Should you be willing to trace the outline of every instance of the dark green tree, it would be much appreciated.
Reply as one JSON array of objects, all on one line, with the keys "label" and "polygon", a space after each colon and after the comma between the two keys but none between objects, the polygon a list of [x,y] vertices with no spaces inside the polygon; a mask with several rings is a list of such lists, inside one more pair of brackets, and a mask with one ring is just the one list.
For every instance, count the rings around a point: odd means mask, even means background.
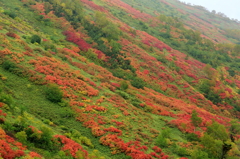
[{"label": "dark green tree", "polygon": [[196,110],[193,110],[192,112],[191,119],[191,123],[196,127],[198,127],[202,122],[202,118],[200,117],[198,117],[198,112],[197,114]]}]

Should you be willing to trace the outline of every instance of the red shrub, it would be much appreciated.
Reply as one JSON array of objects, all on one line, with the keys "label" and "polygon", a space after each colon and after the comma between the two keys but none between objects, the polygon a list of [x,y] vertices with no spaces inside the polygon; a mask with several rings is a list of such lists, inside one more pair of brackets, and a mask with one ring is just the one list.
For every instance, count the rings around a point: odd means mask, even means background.
[{"label": "red shrub", "polygon": [[12,37],[16,39],[20,39],[20,38],[17,34],[10,32],[9,32],[5,34],[8,35],[6,36]]},{"label": "red shrub", "polygon": [[90,44],[89,44],[84,40],[79,37],[73,32],[69,31],[66,31],[62,33],[66,36],[66,40],[74,43],[78,45],[80,49],[86,51],[91,48]]},{"label": "red shrub", "polygon": [[69,151],[72,156],[76,158],[76,152],[81,151],[83,154],[84,158],[88,158],[88,152],[82,148],[82,146],[74,141],[70,139],[65,136],[61,135],[55,135],[54,137],[60,140],[60,141],[64,146],[62,148],[63,151]]}]

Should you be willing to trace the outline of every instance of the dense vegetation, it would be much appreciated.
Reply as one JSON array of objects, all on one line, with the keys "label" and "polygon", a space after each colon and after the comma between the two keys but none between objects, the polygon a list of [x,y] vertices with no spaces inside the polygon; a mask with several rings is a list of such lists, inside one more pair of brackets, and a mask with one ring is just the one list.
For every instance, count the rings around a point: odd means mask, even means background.
[{"label": "dense vegetation", "polygon": [[0,157],[11,159],[16,158],[83,159],[151,159],[155,158],[166,159],[185,158],[198,159],[238,159],[240,154],[240,37],[240,24],[238,20],[230,19],[223,14],[212,11],[207,11],[204,7],[191,5],[175,0],[140,0],[136,1],[120,0],[0,0],[0,131]]}]

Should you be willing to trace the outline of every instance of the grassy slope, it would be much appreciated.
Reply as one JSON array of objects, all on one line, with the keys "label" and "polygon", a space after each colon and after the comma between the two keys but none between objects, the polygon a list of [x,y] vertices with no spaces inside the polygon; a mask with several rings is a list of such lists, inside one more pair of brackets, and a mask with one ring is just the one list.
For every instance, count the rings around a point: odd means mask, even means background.
[{"label": "grassy slope", "polygon": [[[128,158],[122,153],[115,155],[111,155],[109,148],[100,144],[99,139],[93,136],[90,129],[83,127],[81,123],[77,121],[72,117],[64,118],[61,116],[65,110],[65,108],[61,107],[57,104],[54,104],[45,99],[44,86],[33,84],[23,77],[19,77],[2,69],[0,69],[1,74],[7,78],[6,83],[5,84],[12,90],[15,103],[13,104],[17,107],[22,106],[26,109],[26,111],[36,117],[36,121],[49,119],[56,125],[50,128],[56,133],[60,135],[68,131],[64,130],[70,128],[78,130],[82,135],[88,137],[94,145],[94,149],[99,150],[101,154],[107,158]],[[149,147],[153,147],[155,143],[156,134],[150,133],[148,129],[153,128],[159,132],[164,127],[169,127],[164,124],[173,118],[153,114],[138,108],[133,107],[130,100],[126,100],[117,96],[119,98],[124,102],[129,103],[128,105],[131,117],[127,117],[123,116],[118,108],[114,107],[112,103],[105,102],[101,105],[108,105],[108,112],[102,114],[109,120],[105,126],[106,128],[114,124],[110,121],[113,115],[120,115],[118,121],[124,121],[126,125],[126,128],[120,128],[124,131],[122,139],[126,142],[130,140],[134,140],[137,134],[130,132],[135,132],[140,128],[140,132],[144,133],[152,137]],[[6,16],[1,19],[3,23],[2,24],[5,28],[1,30],[1,33],[6,33],[11,30],[9,23],[12,23],[18,28],[29,35],[30,36],[34,34],[40,34],[42,38],[46,38],[48,39],[53,36],[57,39],[63,40],[64,38],[61,33],[62,31],[53,27],[49,27],[40,22],[35,19],[35,14],[31,12],[26,8],[20,7],[21,8],[18,12],[24,13],[18,18],[25,20],[27,16],[32,17],[27,23],[22,25],[16,20],[14,20]],[[176,140],[181,143],[187,142],[185,135],[176,128],[171,128],[171,133],[170,138],[172,142]],[[20,52],[25,51],[15,39],[7,37],[12,46],[11,49]],[[106,88],[101,90],[100,95],[97,97],[90,98],[92,105],[102,95],[110,94],[114,95],[115,93],[110,91]],[[20,64],[24,66],[34,68],[26,62],[34,58],[38,56],[42,57],[46,56],[35,52],[35,57],[24,57],[25,61]],[[5,8],[11,7],[12,8],[18,7],[22,4],[17,1],[13,1],[17,3],[9,3],[9,1],[4,1]],[[64,63],[68,63],[73,71],[79,69],[69,63],[71,62],[61,61],[60,55],[51,55],[51,57],[59,60]],[[167,148],[163,150],[175,158],[179,156],[170,148]],[[94,79],[94,76],[82,70],[80,74],[87,78]],[[59,48],[60,48],[71,44],[65,41],[63,43],[59,42],[54,45]],[[32,44],[28,42],[28,46],[32,48],[42,48],[42,46]],[[47,158],[52,158],[46,152],[44,153],[40,150],[36,150]],[[93,148],[85,146],[85,147],[89,152],[93,151]],[[17,34],[21,36],[27,34],[16,31]],[[131,94],[135,94],[139,90],[133,89],[135,93],[129,92]],[[101,83],[99,79],[96,82],[97,86]],[[96,112],[88,114],[101,114],[101,113]],[[150,127],[143,128],[144,124]],[[172,73],[175,71],[168,70],[168,72]],[[74,59],[75,62],[79,62],[79,60]],[[120,81],[115,79],[112,82]],[[144,142],[149,142],[146,138]],[[150,148],[147,152],[151,152]],[[19,50],[15,49],[19,47]],[[168,82],[174,85],[174,83]],[[143,95],[146,95],[144,91]],[[57,157],[56,153],[54,157]],[[135,95],[132,96],[135,98]]]}]

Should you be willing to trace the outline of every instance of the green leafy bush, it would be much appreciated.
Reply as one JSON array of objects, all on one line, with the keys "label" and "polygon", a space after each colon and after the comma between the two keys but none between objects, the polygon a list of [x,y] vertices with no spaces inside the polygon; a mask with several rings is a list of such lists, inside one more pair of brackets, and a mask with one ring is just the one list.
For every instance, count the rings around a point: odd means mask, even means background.
[{"label": "green leafy bush", "polygon": [[187,140],[192,141],[199,141],[198,135],[197,135],[193,133],[188,133],[190,134],[186,134],[186,136]]},{"label": "green leafy bush", "polygon": [[167,138],[163,137],[163,135],[159,135],[157,138],[156,143],[157,146],[165,148],[163,147],[167,147],[168,144],[166,139]]},{"label": "green leafy bush", "polygon": [[199,150],[196,149],[196,151],[195,149],[191,155],[191,159],[209,159],[208,154],[206,152]]},{"label": "green leafy bush", "polygon": [[132,105],[135,105],[133,106],[141,108],[140,105],[142,102],[138,99],[136,97],[132,97],[131,99],[130,97]]},{"label": "green leafy bush", "polygon": [[48,41],[44,41],[44,43],[43,41],[41,45],[44,47],[45,50],[50,50],[54,52],[57,52],[56,46],[50,42]]},{"label": "green leafy bush", "polygon": [[188,153],[185,147],[181,147],[177,145],[175,146],[175,150],[174,150],[176,154],[177,154],[182,157],[185,156],[189,155],[188,154]]},{"label": "green leafy bush", "polygon": [[53,131],[49,128],[45,126],[43,126],[39,129],[38,129],[34,127],[29,127],[25,129],[25,130],[27,137],[27,141],[33,143],[34,145],[35,146],[42,149],[47,150],[54,152],[59,151],[59,147],[60,147],[59,143],[54,140],[52,136],[53,136]]},{"label": "green leafy bush", "polygon": [[45,90],[46,98],[52,102],[56,103],[61,102],[63,96],[63,92],[61,90],[57,85],[53,84],[48,84],[50,85],[47,85]]},{"label": "green leafy bush", "polygon": [[13,102],[13,99],[11,95],[10,94],[6,94],[2,92],[0,94],[0,102],[2,102],[10,106]]},{"label": "green leafy bush", "polygon": [[120,85],[120,89],[124,91],[127,89],[128,89],[128,85],[126,81],[121,81]]},{"label": "green leafy bush", "polygon": [[20,142],[26,144],[27,140],[27,135],[25,131],[23,131],[16,133],[15,136]]},{"label": "green leafy bush", "polygon": [[143,88],[145,83],[141,78],[135,77],[131,82],[132,86],[133,86],[140,89],[141,88]]},{"label": "green leafy bush", "polygon": [[13,18],[17,17],[16,13],[8,10],[6,10],[5,9],[4,14],[9,16],[9,17]]},{"label": "green leafy bush", "polygon": [[59,114],[61,117],[62,118],[69,118],[74,116],[74,113],[72,109],[68,107],[63,107],[65,108],[60,109]]},{"label": "green leafy bush", "polygon": [[127,74],[123,69],[118,69],[120,68],[116,69],[115,69],[112,71],[113,75],[114,76],[120,78],[124,78],[122,79],[126,78]]},{"label": "green leafy bush", "polygon": [[161,132],[157,138],[156,142],[157,146],[163,147],[167,147],[168,145],[168,141],[167,140],[170,136],[170,131],[167,127],[167,129],[165,129]]},{"label": "green leafy bush", "polygon": [[2,67],[6,70],[10,71],[16,68],[16,64],[9,60],[7,60],[3,62]]},{"label": "green leafy bush", "polygon": [[31,38],[31,43],[39,43],[40,45],[41,41],[41,38],[37,35],[33,35]]},{"label": "green leafy bush", "polygon": [[114,92],[116,92],[117,93],[125,99],[129,99],[130,97],[128,93],[118,90]]}]

